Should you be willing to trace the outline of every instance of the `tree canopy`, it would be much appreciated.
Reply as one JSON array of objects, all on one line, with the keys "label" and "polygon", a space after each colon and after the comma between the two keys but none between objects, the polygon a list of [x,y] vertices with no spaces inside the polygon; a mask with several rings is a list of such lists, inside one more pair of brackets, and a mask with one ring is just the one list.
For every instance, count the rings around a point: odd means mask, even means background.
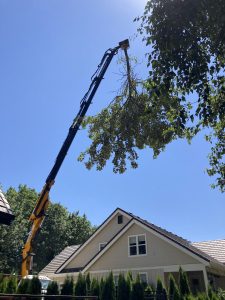
[{"label": "tree canopy", "polygon": [[138,168],[138,150],[146,148],[152,148],[155,158],[165,149],[166,145],[175,140],[181,138],[190,141],[197,134],[203,130],[206,139],[211,145],[211,151],[209,155],[209,166],[207,170],[208,174],[214,177],[215,182],[213,187],[219,187],[221,191],[225,192],[225,165],[224,161],[225,145],[225,79],[224,75],[225,61],[225,2],[221,0],[216,1],[212,0],[152,0],[147,2],[143,15],[135,19],[139,24],[138,32],[143,38],[143,44],[146,48],[148,75],[147,79],[140,81],[134,76],[127,60],[127,77],[118,96],[111,101],[108,107],[104,109],[96,116],[87,118],[84,122],[84,126],[88,126],[89,136],[92,141],[90,147],[80,155],[79,160],[83,160],[87,157],[85,164],[87,168],[91,168],[95,165],[101,171],[111,157],[115,172],[124,173],[129,160],[132,168]]},{"label": "tree canopy", "polygon": [[[48,215],[45,219],[42,227],[35,241],[34,248],[34,271],[37,272],[43,268],[58,254],[68,245],[75,245],[83,243],[90,236],[94,229],[88,220],[85,215],[80,216],[78,212],[70,213],[66,208],[59,204],[55,204],[51,203],[47,213]],[[16,217],[11,226],[0,225],[0,247],[1,251],[0,272],[5,273],[10,273],[15,272],[20,273],[22,254],[22,247],[23,247],[30,229],[31,224],[28,219],[36,203],[38,195],[36,191],[24,185],[20,185],[18,189],[13,188],[9,188],[5,194]]]}]

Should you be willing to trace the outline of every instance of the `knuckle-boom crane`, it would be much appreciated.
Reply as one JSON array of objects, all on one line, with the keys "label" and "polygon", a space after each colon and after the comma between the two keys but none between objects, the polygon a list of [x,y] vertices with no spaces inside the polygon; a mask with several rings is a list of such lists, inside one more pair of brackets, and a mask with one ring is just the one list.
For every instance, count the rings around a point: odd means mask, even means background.
[{"label": "knuckle-boom crane", "polygon": [[45,182],[45,184],[40,194],[35,207],[29,219],[32,223],[31,229],[25,244],[22,251],[22,268],[21,273],[22,277],[26,276],[32,272],[33,247],[33,243],[36,236],[41,226],[46,215],[46,212],[49,205],[49,193],[54,183],[56,177],[61,166],[77,132],[97,90],[112,59],[119,49],[126,51],[129,46],[129,40],[125,40],[121,42],[117,47],[108,49],[104,54],[100,63],[96,71],[90,80],[92,80],[88,90],[81,101],[79,111],[73,121],[66,138],[57,156],[54,164]]}]

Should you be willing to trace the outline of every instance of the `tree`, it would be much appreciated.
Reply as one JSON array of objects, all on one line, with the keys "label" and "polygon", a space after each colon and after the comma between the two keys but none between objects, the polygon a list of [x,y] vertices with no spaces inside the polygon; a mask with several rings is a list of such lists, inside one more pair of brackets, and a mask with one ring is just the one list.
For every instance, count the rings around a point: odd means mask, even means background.
[{"label": "tree", "polygon": [[98,170],[102,170],[108,160],[112,157],[115,172],[122,173],[126,171],[127,161],[131,162],[131,167],[137,168],[138,150],[150,147],[153,151],[155,159],[165,148],[173,140],[186,138],[189,142],[199,132],[206,132],[206,139],[211,145],[211,152],[209,156],[209,162],[208,175],[216,177],[214,187],[218,186],[223,193],[225,189],[225,165],[224,161],[225,145],[225,79],[224,75],[225,67],[225,46],[224,20],[225,4],[223,0],[214,1],[210,0],[189,1],[177,0],[148,0],[143,15],[135,19],[140,22],[139,33],[142,37],[147,50],[147,67],[149,71],[148,79],[141,81],[136,79],[127,62],[127,79],[120,92],[111,103],[96,116],[87,118],[84,122],[84,126],[89,125],[89,136],[92,142],[89,148],[79,156],[79,160],[83,160],[87,155],[86,167],[91,169],[95,164]]},{"label": "tree", "polygon": [[95,278],[93,278],[91,282],[90,291],[90,295],[93,296],[100,296],[100,286],[98,280]]},{"label": "tree", "polygon": [[86,295],[89,295],[90,294],[91,284],[90,274],[89,272],[86,276],[85,280],[86,282]]},{"label": "tree", "polygon": [[169,278],[169,282],[168,295],[170,300],[179,300],[180,298],[178,287],[172,274],[170,274]]},{"label": "tree", "polygon": [[30,280],[26,278],[27,279],[21,279],[21,280],[18,286],[17,291],[18,294],[26,294],[28,292],[28,288]]},{"label": "tree", "polygon": [[117,300],[130,300],[131,294],[130,284],[127,282],[123,274],[119,274],[118,284],[117,293]]},{"label": "tree", "polygon": [[180,268],[179,271],[179,288],[181,297],[183,297],[191,294],[191,293],[188,280],[187,275],[188,274],[181,269],[183,268]]},{"label": "tree", "polygon": [[[33,251],[37,254],[34,257],[34,271],[38,272],[42,269],[53,259],[55,255],[59,254],[66,246],[83,243],[91,234],[94,230],[90,223],[84,215],[80,217],[78,212],[70,213],[62,205],[50,203],[48,214],[38,235],[34,243]],[[29,221],[29,217],[36,203],[38,195],[34,189],[29,188],[25,185],[20,185],[18,190],[11,187],[6,191],[6,196],[16,217],[10,227],[6,227],[5,225],[0,225],[0,247],[1,251],[0,272],[7,273],[20,273],[21,263],[22,260],[21,253],[28,234],[30,230],[31,223]]]},{"label": "tree", "polygon": [[42,289],[41,283],[38,277],[35,276],[30,280],[29,281],[27,293],[29,294],[33,294],[37,295],[41,294],[41,287]]},{"label": "tree", "polygon": [[59,295],[59,290],[58,283],[56,281],[52,281],[48,284],[47,291],[47,295]]},{"label": "tree", "polygon": [[110,272],[106,279],[102,289],[101,298],[101,300],[115,300],[115,286],[113,278],[113,276],[112,272]]},{"label": "tree", "polygon": [[87,291],[86,288],[86,281],[84,276],[83,276],[81,272],[80,272],[77,279],[75,286],[75,296],[85,296]]},{"label": "tree", "polygon": [[144,288],[142,284],[141,283],[139,274],[138,274],[135,281],[133,282],[132,286],[131,299],[134,300],[144,300]]},{"label": "tree", "polygon": [[73,278],[68,276],[67,276],[64,281],[63,286],[62,284],[61,295],[73,295],[73,291],[74,285]]},{"label": "tree", "polygon": [[6,285],[4,291],[4,293],[9,294],[17,293],[16,292],[17,288],[17,276],[13,275],[11,275],[7,278]]}]

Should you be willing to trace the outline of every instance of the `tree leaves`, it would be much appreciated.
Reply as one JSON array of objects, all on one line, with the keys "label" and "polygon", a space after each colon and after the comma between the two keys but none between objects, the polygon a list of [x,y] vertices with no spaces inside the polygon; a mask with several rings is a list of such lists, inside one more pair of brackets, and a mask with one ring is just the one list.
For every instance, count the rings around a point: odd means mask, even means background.
[{"label": "tree leaves", "polygon": [[185,138],[189,141],[199,132],[206,128],[211,134],[212,152],[209,156],[209,162],[211,167],[208,171],[209,176],[216,176],[214,187],[218,186],[223,193],[225,189],[224,160],[225,93],[225,80],[224,76],[225,60],[225,2],[221,0],[216,1],[210,0],[190,0],[186,1],[178,0],[152,0],[147,2],[143,15],[135,19],[140,23],[138,30],[146,46],[149,72],[149,78],[141,82],[132,74],[132,97],[130,96],[127,81],[123,84],[119,95],[111,102],[109,106],[101,111],[97,116],[86,119],[85,124],[88,128],[90,138],[92,142],[89,148],[79,156],[79,160],[84,161],[86,156],[85,166],[89,169],[96,165],[97,170],[102,170],[110,158],[114,166],[113,171],[121,173],[126,171],[128,160],[133,168],[138,167],[138,149],[151,148],[155,158],[164,150],[167,144],[178,138]]},{"label": "tree leaves", "polygon": [[[34,249],[35,254],[34,259],[35,266],[34,271],[38,272],[43,268],[58,254],[68,245],[74,245],[83,243],[92,233],[94,229],[85,216],[80,216],[78,212],[73,213],[69,213],[68,210],[59,204],[53,204],[51,203],[48,210],[48,214],[38,235],[34,245]],[[16,217],[10,227],[7,227],[3,225],[0,226],[0,249],[1,254],[0,267],[0,272],[7,273],[11,273],[13,272],[20,273],[22,257],[22,247],[23,247],[30,229],[31,224],[28,220],[37,200],[38,194],[34,189],[31,189],[24,185],[20,185],[18,191],[13,188],[9,188],[5,194]]]}]

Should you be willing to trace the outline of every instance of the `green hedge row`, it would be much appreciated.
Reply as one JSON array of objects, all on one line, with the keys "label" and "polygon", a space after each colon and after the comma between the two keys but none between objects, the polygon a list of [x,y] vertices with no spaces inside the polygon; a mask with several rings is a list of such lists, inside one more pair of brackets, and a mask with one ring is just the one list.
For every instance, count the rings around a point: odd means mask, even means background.
[{"label": "green hedge row", "polygon": [[[105,278],[98,279],[94,278],[91,281],[89,273],[85,276],[80,273],[75,284],[73,277],[66,277],[60,291],[57,282],[52,281],[49,285],[47,291],[47,295],[58,295],[93,296],[98,296],[100,300],[143,300],[149,297],[155,300],[225,300],[224,292],[216,293],[209,289],[208,294],[202,293],[194,296],[191,292],[187,278],[187,274],[180,269],[179,272],[179,279],[177,284],[173,276],[169,275],[169,282],[167,290],[164,286],[160,278],[158,278],[156,287],[145,284],[141,282],[139,275],[134,279],[129,271],[126,276],[120,274],[116,286],[114,280],[112,272]],[[34,276],[33,280],[23,279],[18,286],[17,276],[4,277],[0,275],[0,293],[5,293],[9,294],[13,293],[24,294],[41,294],[41,284],[38,278]]]}]

